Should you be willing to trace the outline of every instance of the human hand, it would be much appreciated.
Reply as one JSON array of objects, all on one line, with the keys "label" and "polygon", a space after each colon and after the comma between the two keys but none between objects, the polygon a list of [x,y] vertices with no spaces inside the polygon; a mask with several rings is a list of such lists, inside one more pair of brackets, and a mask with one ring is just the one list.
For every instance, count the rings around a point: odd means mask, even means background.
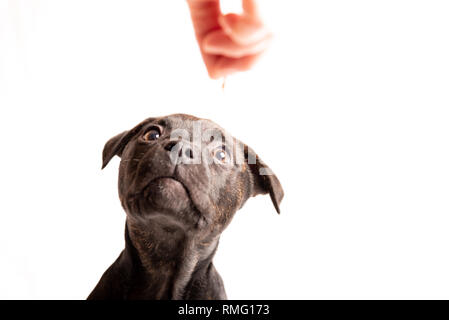
[{"label": "human hand", "polygon": [[268,46],[272,37],[270,33],[263,24],[260,18],[255,0],[242,0],[243,13],[240,15],[232,13],[223,15],[220,10],[220,0],[187,0],[189,6],[197,40],[200,48],[203,59],[210,77],[214,79],[220,78],[236,72],[249,70]]}]

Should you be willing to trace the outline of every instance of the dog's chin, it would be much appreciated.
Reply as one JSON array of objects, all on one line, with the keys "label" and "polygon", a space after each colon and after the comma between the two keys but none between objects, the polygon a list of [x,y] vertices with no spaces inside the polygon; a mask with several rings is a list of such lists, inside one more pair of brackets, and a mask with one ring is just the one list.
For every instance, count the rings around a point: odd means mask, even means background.
[{"label": "dog's chin", "polygon": [[159,213],[177,213],[190,211],[193,207],[193,205],[188,192],[183,184],[179,181],[169,177],[163,177],[152,180],[144,190],[144,196],[148,213],[156,212]]}]

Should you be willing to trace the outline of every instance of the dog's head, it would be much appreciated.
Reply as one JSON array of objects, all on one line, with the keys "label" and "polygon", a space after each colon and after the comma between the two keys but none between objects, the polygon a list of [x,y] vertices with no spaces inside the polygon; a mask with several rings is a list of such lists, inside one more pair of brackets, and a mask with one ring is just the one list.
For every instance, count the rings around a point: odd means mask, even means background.
[{"label": "dog's head", "polygon": [[116,154],[121,157],[119,176],[119,197],[128,217],[136,219],[167,219],[187,230],[206,231],[210,234],[220,234],[231,220],[234,214],[245,202],[249,197],[261,194],[269,194],[276,210],[280,212],[279,205],[283,197],[283,190],[278,179],[252,149],[228,134],[212,121],[181,114],[177,114],[164,117],[147,119],[132,129],[119,134],[108,141],[103,149],[103,169]]}]

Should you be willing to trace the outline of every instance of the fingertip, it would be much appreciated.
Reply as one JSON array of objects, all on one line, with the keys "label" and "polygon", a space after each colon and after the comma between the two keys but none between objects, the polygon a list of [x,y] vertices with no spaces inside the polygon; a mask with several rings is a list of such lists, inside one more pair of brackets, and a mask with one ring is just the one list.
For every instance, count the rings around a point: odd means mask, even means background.
[{"label": "fingertip", "polygon": [[218,19],[218,23],[225,33],[229,34],[233,33],[233,28],[234,30],[235,26],[239,19],[239,15],[233,13],[229,13],[231,14],[221,15]]}]

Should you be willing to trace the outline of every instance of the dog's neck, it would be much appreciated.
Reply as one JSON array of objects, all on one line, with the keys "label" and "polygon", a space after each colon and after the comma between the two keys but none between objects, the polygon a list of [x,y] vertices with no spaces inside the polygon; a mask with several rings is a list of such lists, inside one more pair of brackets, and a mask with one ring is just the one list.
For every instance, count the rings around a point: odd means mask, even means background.
[{"label": "dog's neck", "polygon": [[141,222],[131,221],[128,218],[126,230],[126,250],[132,259],[134,273],[132,277],[139,294],[148,293],[147,299],[184,299],[186,288],[195,276],[206,271],[211,263],[218,244],[218,237],[199,243],[191,238],[180,228],[161,225],[154,221]]}]

